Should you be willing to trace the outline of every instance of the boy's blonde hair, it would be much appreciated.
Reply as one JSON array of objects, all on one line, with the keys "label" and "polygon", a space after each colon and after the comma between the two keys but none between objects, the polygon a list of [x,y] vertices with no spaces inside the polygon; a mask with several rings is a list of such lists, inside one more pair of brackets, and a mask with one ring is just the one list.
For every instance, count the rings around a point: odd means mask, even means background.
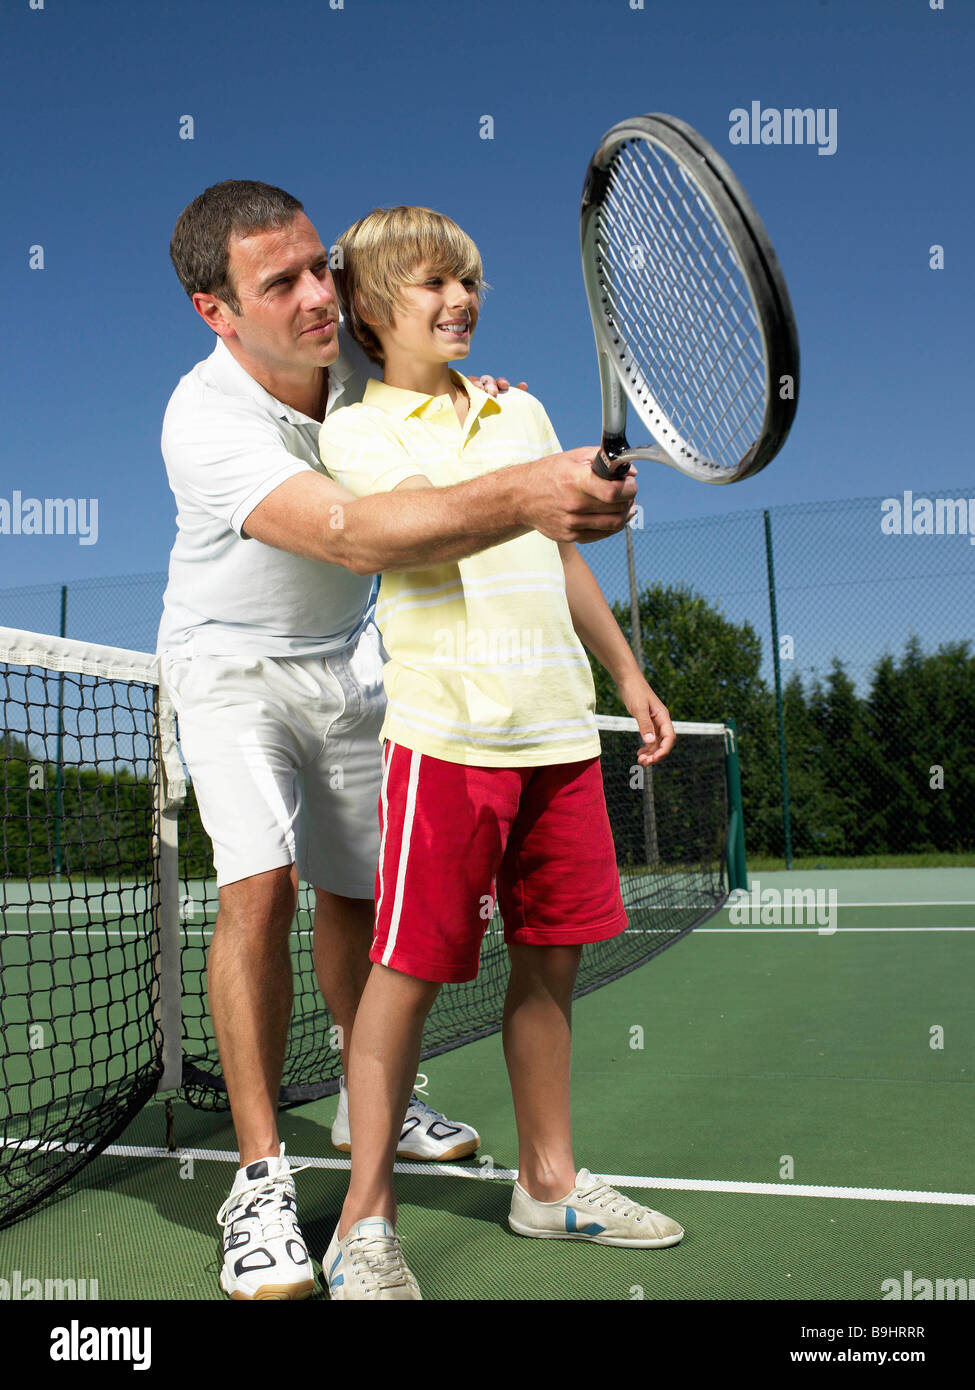
[{"label": "boy's blonde hair", "polygon": [[399,292],[402,286],[417,283],[416,272],[422,266],[434,274],[449,275],[474,282],[473,290],[479,297],[485,286],[480,255],[474,241],[451,219],[428,208],[403,205],[387,209],[374,209],[345,232],[338,240],[341,264],[332,270],[346,325],[372,360],[382,364],[383,354],[379,340],[363,315],[383,326],[391,324],[396,309],[404,307]]}]

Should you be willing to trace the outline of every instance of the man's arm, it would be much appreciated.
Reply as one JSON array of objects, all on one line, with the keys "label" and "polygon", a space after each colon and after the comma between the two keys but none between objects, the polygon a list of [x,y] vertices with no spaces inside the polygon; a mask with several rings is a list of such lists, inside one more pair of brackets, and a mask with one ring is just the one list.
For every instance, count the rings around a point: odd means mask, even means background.
[{"label": "man's arm", "polygon": [[647,765],[658,763],[671,751],[676,739],[669,713],[645,679],[629,645],[588,566],[572,543],[559,543],[565,571],[567,599],[574,627],[579,638],[614,681],[625,706],[638,723],[645,744],[638,752],[638,762]]},{"label": "man's arm", "polygon": [[616,482],[597,478],[590,467],[596,448],[585,448],[509,467],[452,487],[404,490],[356,498],[335,481],[312,471],[287,479],[252,510],[243,527],[243,535],[302,556],[340,565],[362,575],[453,562],[535,529],[553,540],[588,542],[619,532],[629,519],[636,490],[634,474]]}]

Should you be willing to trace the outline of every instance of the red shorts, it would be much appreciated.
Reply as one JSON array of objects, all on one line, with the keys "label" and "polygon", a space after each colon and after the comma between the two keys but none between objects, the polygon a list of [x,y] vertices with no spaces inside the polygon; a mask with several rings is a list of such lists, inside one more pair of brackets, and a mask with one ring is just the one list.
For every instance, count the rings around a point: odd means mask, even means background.
[{"label": "red shorts", "polygon": [[383,754],[383,781],[379,807],[381,842],[376,888],[376,925],[370,959],[419,979],[444,982],[464,982],[477,976],[482,938],[493,917],[495,880],[506,942],[542,945],[578,945],[612,938],[627,926],[598,758],[553,766],[498,768],[451,763],[387,742]]}]

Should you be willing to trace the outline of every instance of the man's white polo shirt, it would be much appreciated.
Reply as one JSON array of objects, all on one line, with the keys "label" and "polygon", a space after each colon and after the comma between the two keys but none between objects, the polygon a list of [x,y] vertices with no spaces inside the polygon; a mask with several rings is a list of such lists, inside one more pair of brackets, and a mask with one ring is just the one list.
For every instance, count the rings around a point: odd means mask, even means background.
[{"label": "man's white polo shirt", "polygon": [[[311,469],[324,473],[318,450],[320,423],[276,399],[251,377],[219,338],[212,354],[180,380],[165,410],[161,447],[177,507],[177,535],[172,551],[157,649],[190,654],[287,656],[326,655],[348,646],[361,627],[373,580],[242,536],[241,531],[254,508],[287,479]],[[367,379],[380,374],[350,336],[340,329],[340,357],[329,369],[328,411],[361,400]]]}]

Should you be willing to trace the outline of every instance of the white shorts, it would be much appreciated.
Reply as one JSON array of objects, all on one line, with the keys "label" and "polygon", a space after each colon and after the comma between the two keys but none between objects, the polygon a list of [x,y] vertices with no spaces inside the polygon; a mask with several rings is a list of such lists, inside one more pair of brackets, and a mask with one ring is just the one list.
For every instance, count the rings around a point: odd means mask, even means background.
[{"label": "white shorts", "polygon": [[378,631],[370,622],[354,647],[334,656],[292,658],[161,655],[161,676],[177,710],[181,746],[205,828],[211,839],[218,886],[296,862],[300,879],[337,894],[355,898],[373,898],[378,854],[378,801],[382,775],[379,735],[386,709],[382,680],[383,651]]}]

